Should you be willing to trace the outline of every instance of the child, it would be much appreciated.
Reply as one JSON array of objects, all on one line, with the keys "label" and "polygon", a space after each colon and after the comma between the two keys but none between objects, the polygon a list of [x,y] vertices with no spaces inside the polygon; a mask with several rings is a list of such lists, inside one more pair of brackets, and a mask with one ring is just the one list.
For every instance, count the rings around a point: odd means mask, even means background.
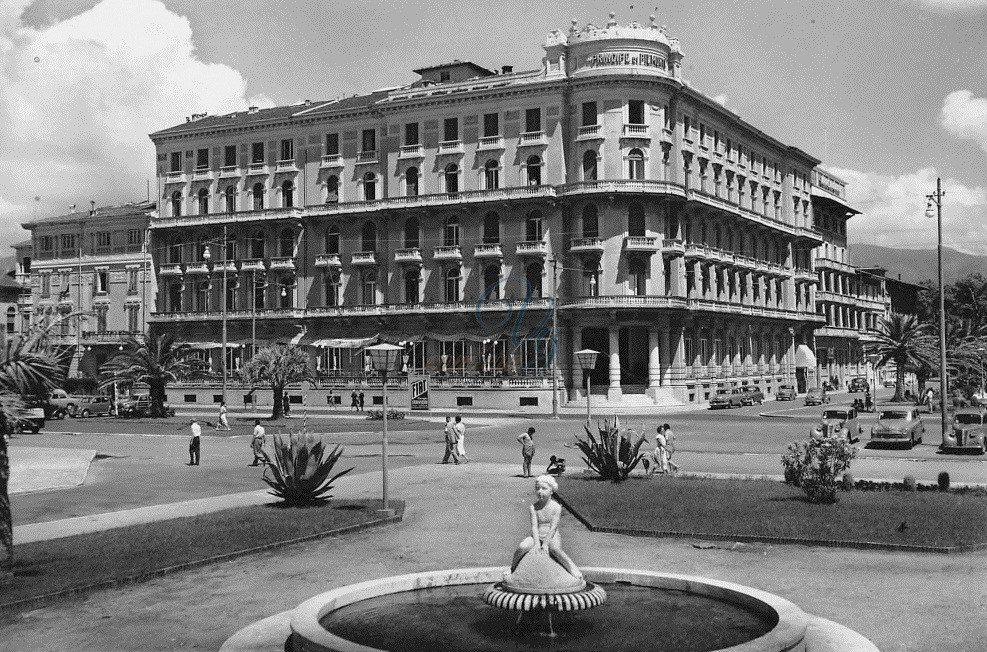
[{"label": "child", "polygon": [[518,442],[522,445],[522,476],[526,478],[532,477],[531,469],[531,465],[535,451],[533,436],[535,432],[535,427],[529,427],[526,433],[523,433],[516,438]]},{"label": "child", "polygon": [[529,552],[536,550],[546,552],[568,572],[580,580],[583,576],[574,563],[561,548],[561,540],[558,530],[561,514],[561,506],[551,497],[559,487],[554,478],[547,475],[540,475],[535,480],[536,501],[530,506],[531,526],[531,536],[523,540],[515,551],[511,567],[511,573],[515,570],[523,557]]},{"label": "child", "polygon": [[553,455],[550,458],[550,463],[546,469],[546,473],[551,475],[560,476],[565,472],[566,466],[565,458],[559,458]]}]

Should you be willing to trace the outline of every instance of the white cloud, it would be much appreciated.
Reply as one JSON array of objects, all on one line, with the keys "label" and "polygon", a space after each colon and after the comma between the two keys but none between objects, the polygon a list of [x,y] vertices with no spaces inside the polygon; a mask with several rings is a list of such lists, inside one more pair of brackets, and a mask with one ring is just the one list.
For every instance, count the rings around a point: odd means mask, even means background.
[{"label": "white cloud", "polygon": [[0,1],[0,164],[6,172],[0,179],[0,241],[23,238],[24,207],[35,208],[34,196],[41,196],[39,214],[56,214],[73,202],[84,206],[92,198],[102,205],[144,198],[147,178],[153,177],[154,150],[147,134],[181,122],[184,116],[196,112],[222,113],[246,108],[249,104],[272,106],[266,97],[246,98],[246,81],[238,71],[226,65],[203,62],[196,57],[191,27],[187,19],[171,12],[158,0],[104,0],[88,11],[42,29],[27,28],[19,19],[29,0]]},{"label": "white cloud", "polygon": [[987,99],[974,97],[972,92],[968,90],[960,90],[949,94],[944,101],[941,113],[941,123],[945,129],[958,138],[974,140],[987,153]]},{"label": "white cloud", "polygon": [[[935,192],[937,174],[933,168],[925,168],[898,176],[847,169],[831,168],[832,172],[846,181],[848,202],[863,213],[850,219],[849,235],[851,242],[866,243],[899,248],[934,248],[937,243],[937,220],[925,218],[926,196]],[[954,249],[974,254],[987,254],[987,186],[967,186],[954,179],[943,179],[943,244]]]},{"label": "white cloud", "polygon": [[967,11],[974,10],[987,9],[987,0],[911,0],[921,6],[928,9],[939,12]]}]

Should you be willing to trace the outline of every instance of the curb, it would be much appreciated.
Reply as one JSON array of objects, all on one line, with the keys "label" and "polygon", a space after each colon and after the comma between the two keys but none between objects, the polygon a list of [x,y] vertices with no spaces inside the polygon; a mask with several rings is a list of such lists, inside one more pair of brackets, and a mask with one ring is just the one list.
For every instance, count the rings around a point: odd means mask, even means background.
[{"label": "curb", "polygon": [[0,604],[0,614],[9,615],[29,609],[44,606],[63,598],[83,596],[104,589],[121,587],[139,583],[178,572],[228,561],[253,554],[325,538],[362,531],[402,521],[404,513],[404,504],[395,515],[284,541],[277,541],[254,547],[192,561],[121,578],[117,578],[62,590],[13,602]]}]

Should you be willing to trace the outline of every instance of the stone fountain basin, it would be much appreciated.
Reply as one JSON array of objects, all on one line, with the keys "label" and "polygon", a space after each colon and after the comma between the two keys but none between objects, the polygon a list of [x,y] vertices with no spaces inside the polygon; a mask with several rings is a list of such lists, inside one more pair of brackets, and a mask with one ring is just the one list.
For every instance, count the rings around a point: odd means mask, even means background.
[{"label": "stone fountain basin", "polygon": [[[598,583],[625,583],[638,586],[682,591],[732,603],[761,616],[777,621],[776,625],[764,635],[742,644],[727,648],[731,652],[806,652],[805,640],[809,617],[795,604],[778,596],[742,585],[692,576],[623,569],[599,568],[581,568],[586,580]],[[360,601],[394,593],[445,586],[476,584],[478,598],[486,585],[502,580],[506,568],[491,567],[435,571],[388,577],[342,587],[316,596],[302,603],[291,613],[292,652],[380,652],[375,649],[346,640],[327,631],[319,622],[330,612]]]}]

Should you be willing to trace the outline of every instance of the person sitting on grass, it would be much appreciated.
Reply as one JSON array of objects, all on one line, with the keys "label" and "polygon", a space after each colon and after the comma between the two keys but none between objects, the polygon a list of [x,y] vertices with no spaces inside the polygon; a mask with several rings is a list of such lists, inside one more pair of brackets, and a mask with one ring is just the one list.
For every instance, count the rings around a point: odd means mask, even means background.
[{"label": "person sitting on grass", "polygon": [[546,552],[570,574],[578,579],[582,579],[582,574],[568,555],[561,548],[561,538],[558,531],[561,514],[561,505],[552,499],[553,493],[559,489],[555,479],[548,475],[540,475],[535,480],[535,488],[536,500],[529,508],[531,520],[531,535],[521,542],[514,554],[511,567],[511,573],[515,570],[524,556],[533,551]]},{"label": "person sitting on grass", "polygon": [[546,474],[553,475],[557,477],[561,476],[565,472],[566,466],[566,462],[564,458],[559,458],[553,455],[550,458],[550,462],[546,470]]}]

